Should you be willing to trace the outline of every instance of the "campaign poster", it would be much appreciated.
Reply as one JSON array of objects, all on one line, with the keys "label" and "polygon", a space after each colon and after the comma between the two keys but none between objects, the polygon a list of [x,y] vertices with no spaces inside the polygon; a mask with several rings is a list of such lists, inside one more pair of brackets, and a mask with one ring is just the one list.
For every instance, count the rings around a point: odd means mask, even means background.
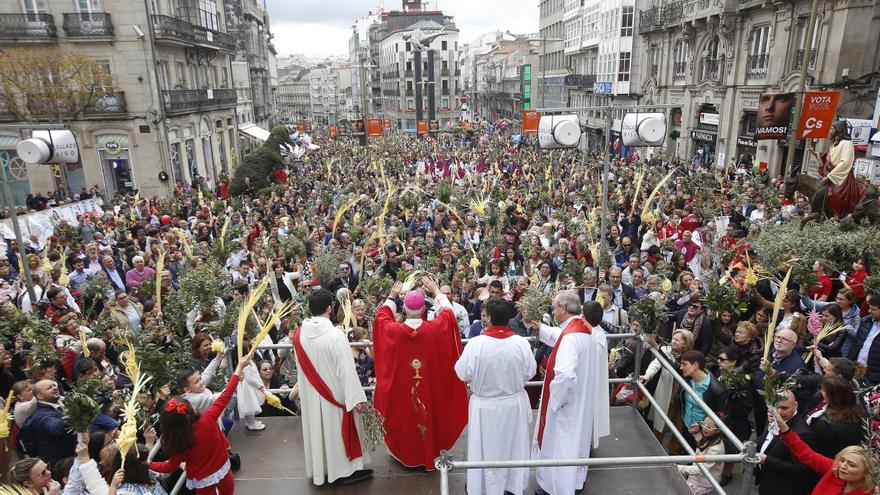
[{"label": "campaign poster", "polygon": [[776,140],[786,138],[788,134],[792,118],[792,112],[795,101],[795,93],[763,93],[760,97],[758,105],[758,121],[756,133],[756,139],[761,140]]}]

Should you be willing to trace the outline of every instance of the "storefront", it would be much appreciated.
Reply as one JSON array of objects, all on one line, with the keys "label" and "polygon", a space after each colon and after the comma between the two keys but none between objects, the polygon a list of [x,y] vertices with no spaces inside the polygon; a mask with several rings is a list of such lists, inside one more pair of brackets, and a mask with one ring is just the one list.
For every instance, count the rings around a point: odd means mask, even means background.
[{"label": "storefront", "polygon": [[5,170],[14,205],[25,205],[25,201],[27,197],[31,192],[30,183],[28,179],[27,168],[26,164],[18,156],[15,147],[21,139],[17,136],[10,136],[0,135],[0,164]]},{"label": "storefront", "polygon": [[737,137],[736,145],[737,153],[736,159],[738,164],[741,162],[746,162],[750,167],[756,157],[757,149],[757,141],[754,136],[742,135]]},{"label": "storefront", "polygon": [[737,164],[743,161],[751,164],[756,157],[758,143],[756,138],[757,122],[757,112],[747,110],[743,112],[740,121],[739,132],[736,143],[736,158]]},{"label": "storefront", "polygon": [[104,182],[104,189],[107,195],[111,195],[117,191],[131,191],[137,188],[131,158],[128,134],[121,133],[117,134],[101,134],[96,136],[96,141],[100,166]]},{"label": "storefront", "polygon": [[718,127],[720,123],[720,115],[714,105],[706,104],[701,106],[695,129],[692,129],[690,136],[694,143],[695,152],[691,162],[709,166],[716,162],[716,148]]}]

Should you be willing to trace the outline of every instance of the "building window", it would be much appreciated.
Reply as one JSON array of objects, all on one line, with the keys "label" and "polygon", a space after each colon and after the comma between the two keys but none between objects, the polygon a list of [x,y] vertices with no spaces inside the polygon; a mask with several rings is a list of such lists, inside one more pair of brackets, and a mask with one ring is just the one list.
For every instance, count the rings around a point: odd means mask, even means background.
[{"label": "building window", "polygon": [[177,62],[175,66],[177,68],[175,69],[177,81],[176,84],[176,89],[187,89],[187,78],[186,74],[185,65],[181,62]]},{"label": "building window", "polygon": [[622,82],[630,80],[631,52],[621,52],[619,57],[618,78],[617,80]]},{"label": "building window", "polygon": [[441,50],[447,50],[447,41],[443,40],[445,41],[441,41]]},{"label": "building window", "polygon": [[709,42],[706,47],[702,61],[702,79],[707,80],[718,81],[720,78],[722,61],[719,57],[719,41],[717,37],[713,37]]},{"label": "building window", "polygon": [[753,76],[767,75],[769,60],[769,51],[770,25],[756,27],[751,30],[749,54],[747,62],[747,67],[748,75]]},{"label": "building window", "polygon": [[689,47],[687,43],[681,40],[676,42],[674,52],[674,62],[673,73],[675,79],[684,79],[686,75],[686,71],[689,57]]},{"label": "building window", "polygon": [[634,8],[635,7],[630,6],[622,8],[621,31],[621,36],[625,37],[629,37],[633,36]]},{"label": "building window", "polygon": [[405,51],[407,52],[411,51],[411,44],[410,42],[406,42],[405,47]]},{"label": "building window", "polygon": [[[800,36],[799,47],[795,56],[793,69],[798,71],[801,67],[805,48],[808,29],[808,25],[807,18],[800,18],[799,23]],[[821,20],[815,23],[809,57],[809,69],[815,69],[816,58],[821,35],[820,27],[821,25]]]}]

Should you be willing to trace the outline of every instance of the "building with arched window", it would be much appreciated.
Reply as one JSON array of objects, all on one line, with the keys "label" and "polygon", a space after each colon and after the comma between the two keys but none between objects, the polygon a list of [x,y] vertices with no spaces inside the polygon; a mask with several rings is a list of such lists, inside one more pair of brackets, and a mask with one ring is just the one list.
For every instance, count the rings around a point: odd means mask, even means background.
[{"label": "building with arched window", "polygon": [[[808,89],[839,89],[841,93],[838,117],[870,120],[880,81],[880,62],[874,50],[864,48],[880,46],[880,3],[869,1],[846,1],[821,0],[812,44],[805,47],[811,0],[797,0],[790,2],[770,2],[758,0],[647,0],[638,4],[637,28],[645,54],[636,84],[643,103],[681,105],[675,112],[666,152],[704,163],[735,163],[744,159],[766,168],[774,175],[781,173],[788,148],[788,140],[758,141],[755,137],[759,96],[766,92],[786,93],[797,91],[803,53],[808,53]],[[803,159],[803,148],[799,147],[794,158],[797,166]]]}]

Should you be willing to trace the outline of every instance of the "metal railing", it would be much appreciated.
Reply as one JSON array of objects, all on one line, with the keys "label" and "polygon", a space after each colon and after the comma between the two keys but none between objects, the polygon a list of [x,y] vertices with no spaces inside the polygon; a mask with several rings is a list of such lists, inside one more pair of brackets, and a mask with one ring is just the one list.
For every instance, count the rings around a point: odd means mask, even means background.
[{"label": "metal railing", "polygon": [[[689,455],[671,455],[569,459],[538,459],[495,461],[454,461],[450,453],[444,450],[435,462],[435,467],[440,473],[440,495],[449,495],[449,472],[455,469],[479,469],[535,467],[594,466],[668,466],[672,464],[694,463],[718,494],[727,495],[725,491],[706,467],[704,463],[743,463],[742,493],[749,493],[754,468],[759,462],[756,443],[752,442],[742,443],[721,419],[690,386],[660,351],[649,345],[648,350],[667,372],[717,426],[722,434],[740,453],[716,455],[697,455],[693,449],[647,388],[640,380],[641,366],[645,345],[643,333],[606,333],[606,340],[634,339],[634,370],[629,378],[609,378],[608,384],[630,383],[632,387],[631,407],[637,411],[639,392],[644,396],[685,450]],[[257,346],[258,350],[292,350],[292,344],[270,344]],[[373,342],[351,342],[350,347],[359,348],[373,347]],[[177,495],[185,480],[184,474],[169,495]],[[543,387],[543,381],[528,381],[524,387]],[[274,394],[290,393],[288,388],[267,390]],[[150,459],[159,449],[159,442],[150,453]],[[374,391],[376,386],[363,386],[364,391]],[[470,339],[462,339],[461,344],[466,345]],[[531,342],[536,337],[528,337]]]},{"label": "metal railing", "polygon": [[[671,420],[639,379],[644,342],[641,335],[631,334],[606,334],[608,340],[635,337],[635,366],[631,377],[621,381],[633,383],[632,406],[637,408],[638,390],[648,399],[655,411],[689,454],[688,456],[643,456],[610,458],[556,459],[455,462],[447,451],[442,451],[440,456],[435,462],[436,469],[440,471],[440,495],[449,495],[448,473],[453,469],[475,469],[566,466],[617,466],[650,465],[662,466],[679,463],[694,463],[718,494],[725,495],[725,491],[715,479],[703,463],[710,462],[731,462],[744,463],[743,484],[743,493],[748,493],[754,467],[758,462],[755,442],[749,442],[744,445],[706,404],[700,397],[656,349],[649,347],[650,351],[672,377],[694,400],[707,416],[715,422],[724,437],[741,453],[712,456],[697,455]],[[622,380],[609,380],[609,383],[618,383]]]},{"label": "metal railing", "polygon": [[0,39],[39,40],[54,40],[57,36],[57,31],[52,14],[36,14],[0,14]]},{"label": "metal railing", "polygon": [[123,115],[127,113],[127,107],[124,92],[111,92],[97,99],[94,104],[84,109],[83,114],[90,116],[119,115]]},{"label": "metal railing", "polygon": [[202,90],[163,90],[162,95],[166,111],[171,114],[187,113],[193,111],[209,109],[224,106],[234,105],[237,101],[236,89],[214,89],[212,90],[204,89]]},{"label": "metal railing", "polygon": [[167,40],[229,51],[234,51],[236,47],[235,39],[231,35],[189,23],[185,20],[163,15],[153,15],[152,18],[155,35],[157,40]]},{"label": "metal railing", "polygon": [[753,54],[748,56],[747,61],[747,75],[752,76],[766,76],[768,72],[769,60],[769,56],[768,52],[763,54]]},{"label": "metal railing", "polygon": [[110,37],[114,36],[114,27],[111,21],[110,14],[104,13],[63,13],[63,28],[68,37],[77,38]]}]

